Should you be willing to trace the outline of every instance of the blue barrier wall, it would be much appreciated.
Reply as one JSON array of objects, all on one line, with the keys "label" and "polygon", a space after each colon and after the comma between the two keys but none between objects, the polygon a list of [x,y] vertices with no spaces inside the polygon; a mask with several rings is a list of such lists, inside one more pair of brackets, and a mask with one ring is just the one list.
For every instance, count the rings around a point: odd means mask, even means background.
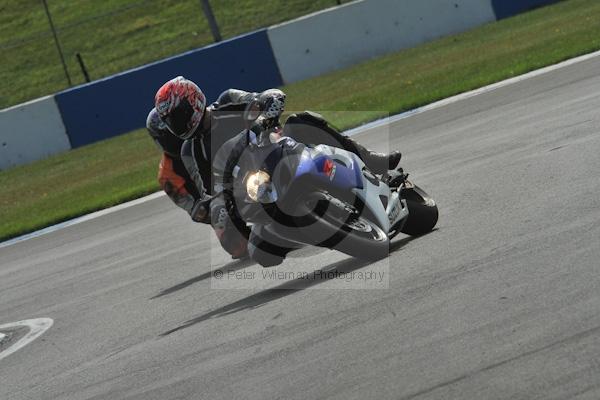
[{"label": "blue barrier wall", "polygon": [[182,75],[196,82],[204,90],[208,101],[212,101],[224,90],[231,87],[257,91],[282,85],[282,80],[265,29],[252,33],[135,69],[98,81],[58,93],[55,98],[60,110],[66,130],[73,148],[78,147],[114,136],[145,126],[146,117],[153,105],[154,94],[165,81],[178,75]]},{"label": "blue barrier wall", "polygon": [[494,9],[497,19],[501,19],[510,17],[523,12],[542,6],[558,2],[559,0],[492,0],[492,5]]}]

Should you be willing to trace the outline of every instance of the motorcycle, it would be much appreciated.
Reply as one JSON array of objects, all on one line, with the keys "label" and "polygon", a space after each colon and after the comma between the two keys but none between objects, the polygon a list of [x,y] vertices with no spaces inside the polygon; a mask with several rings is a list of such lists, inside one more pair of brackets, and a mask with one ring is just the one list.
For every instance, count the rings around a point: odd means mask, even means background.
[{"label": "motorcycle", "polygon": [[[401,169],[381,175],[373,174],[356,154],[336,147],[298,143],[285,136],[274,142],[267,132],[252,140],[248,140],[240,154],[232,154],[223,173],[224,186],[230,188],[224,191],[226,202],[235,209],[243,221],[261,229],[261,238],[274,246],[292,249],[308,245],[324,247],[337,250],[354,257],[370,260],[382,259],[388,255],[390,240],[400,233],[417,236],[430,232],[437,225],[438,211],[435,201],[422,189],[407,179],[408,175]],[[309,117],[324,121],[320,115],[311,113]]]}]

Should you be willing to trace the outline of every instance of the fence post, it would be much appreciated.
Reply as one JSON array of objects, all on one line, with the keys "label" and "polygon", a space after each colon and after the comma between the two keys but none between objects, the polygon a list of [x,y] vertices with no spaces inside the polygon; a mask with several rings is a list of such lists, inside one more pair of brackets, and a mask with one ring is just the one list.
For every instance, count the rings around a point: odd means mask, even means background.
[{"label": "fence post", "polygon": [[63,68],[66,78],[68,82],[69,86],[72,86],[72,82],[70,77],[68,71],[61,48],[56,32],[49,10],[46,0],[42,0],[45,10],[50,26],[59,55]]},{"label": "fence post", "polygon": [[90,82],[90,78],[87,70],[84,63],[80,53],[78,52],[77,51],[76,56],[77,60],[79,64],[83,74],[86,82],[88,83]]},{"label": "fence post", "polygon": [[200,0],[202,7],[204,13],[208,21],[213,37],[215,42],[219,42],[222,40],[218,25],[210,4],[209,0]]}]

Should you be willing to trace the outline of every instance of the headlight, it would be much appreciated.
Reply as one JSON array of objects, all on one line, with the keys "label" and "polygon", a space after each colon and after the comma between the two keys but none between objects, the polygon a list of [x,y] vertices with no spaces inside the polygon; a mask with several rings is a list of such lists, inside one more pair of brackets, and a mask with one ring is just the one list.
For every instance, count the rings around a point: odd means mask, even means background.
[{"label": "headlight", "polygon": [[264,171],[258,171],[248,176],[246,184],[247,194],[253,201],[263,203],[274,203],[277,199],[277,194],[275,189],[270,180],[270,175]]}]

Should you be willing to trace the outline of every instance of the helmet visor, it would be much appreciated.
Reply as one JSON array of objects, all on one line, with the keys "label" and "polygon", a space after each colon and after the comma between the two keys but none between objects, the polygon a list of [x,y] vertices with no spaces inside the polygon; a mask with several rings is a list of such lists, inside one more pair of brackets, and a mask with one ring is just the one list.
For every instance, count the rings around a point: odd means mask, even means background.
[{"label": "helmet visor", "polygon": [[194,112],[193,108],[186,99],[182,99],[178,105],[172,109],[170,113],[162,117],[163,122],[167,125],[168,129],[175,135],[183,139],[187,139],[191,137],[193,133],[193,128],[191,122]]}]

